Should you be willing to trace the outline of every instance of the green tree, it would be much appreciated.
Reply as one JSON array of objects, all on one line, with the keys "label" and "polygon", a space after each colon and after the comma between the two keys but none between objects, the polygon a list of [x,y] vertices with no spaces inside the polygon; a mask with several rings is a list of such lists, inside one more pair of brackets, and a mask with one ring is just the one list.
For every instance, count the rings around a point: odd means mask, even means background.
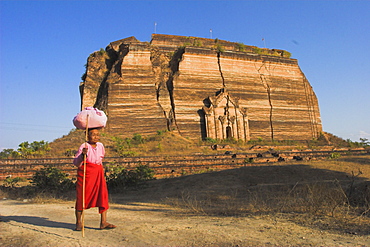
[{"label": "green tree", "polygon": [[31,143],[28,142],[28,141],[20,143],[19,146],[18,151],[23,158],[27,158],[33,156],[38,156],[43,155],[48,151],[50,150],[49,143],[43,140],[41,141],[35,141]]},{"label": "green tree", "polygon": [[19,145],[18,151],[22,157],[26,158],[27,157],[31,154],[31,150],[30,145],[28,141],[24,142],[23,142],[20,144]]},{"label": "green tree", "polygon": [[360,138],[360,142],[363,147],[365,147],[370,146],[370,143],[368,139],[366,138]]},{"label": "green tree", "polygon": [[20,153],[13,149],[3,149],[0,153],[0,159],[13,159],[18,158],[20,157]]}]

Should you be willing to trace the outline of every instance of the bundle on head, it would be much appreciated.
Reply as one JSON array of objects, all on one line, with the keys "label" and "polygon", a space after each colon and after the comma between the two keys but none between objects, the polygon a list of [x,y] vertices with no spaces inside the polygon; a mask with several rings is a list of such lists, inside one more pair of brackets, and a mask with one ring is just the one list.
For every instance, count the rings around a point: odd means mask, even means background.
[{"label": "bundle on head", "polygon": [[106,126],[107,118],[106,114],[102,111],[96,108],[90,107],[86,107],[86,108],[76,115],[73,120],[73,123],[76,128],[85,130],[86,128],[91,129],[98,128],[102,128]]}]

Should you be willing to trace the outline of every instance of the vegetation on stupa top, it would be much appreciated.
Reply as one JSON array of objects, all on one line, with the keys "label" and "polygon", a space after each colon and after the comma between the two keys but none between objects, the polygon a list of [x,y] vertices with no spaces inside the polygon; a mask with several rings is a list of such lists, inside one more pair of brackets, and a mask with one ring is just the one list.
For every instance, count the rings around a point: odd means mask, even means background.
[{"label": "vegetation on stupa top", "polygon": [[285,50],[279,49],[275,49],[261,48],[254,46],[245,45],[244,43],[240,42],[232,42],[222,41],[218,39],[214,39],[214,43],[213,47],[209,47],[209,44],[205,44],[202,40],[204,39],[193,37],[186,37],[187,41],[183,43],[182,47],[189,47],[212,48],[219,52],[224,52],[227,50],[231,50],[241,52],[252,53],[262,55],[281,57],[287,58],[291,58],[291,53]]}]

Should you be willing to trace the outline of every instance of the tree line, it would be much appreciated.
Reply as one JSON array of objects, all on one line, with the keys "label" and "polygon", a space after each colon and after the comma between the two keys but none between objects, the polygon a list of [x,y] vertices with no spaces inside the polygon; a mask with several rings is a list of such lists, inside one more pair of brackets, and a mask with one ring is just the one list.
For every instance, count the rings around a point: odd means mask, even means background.
[{"label": "tree line", "polygon": [[6,159],[27,158],[31,158],[41,156],[45,154],[46,154],[46,152],[50,150],[49,143],[49,142],[43,140],[41,141],[34,141],[31,143],[27,141],[23,142],[19,145],[17,150],[11,149],[3,149],[0,153],[0,159]]}]

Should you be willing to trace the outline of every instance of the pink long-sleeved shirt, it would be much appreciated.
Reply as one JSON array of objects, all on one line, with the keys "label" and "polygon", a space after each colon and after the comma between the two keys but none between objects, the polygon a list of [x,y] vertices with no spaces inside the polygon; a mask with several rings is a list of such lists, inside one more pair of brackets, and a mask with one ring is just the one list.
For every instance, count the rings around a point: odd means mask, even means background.
[{"label": "pink long-sleeved shirt", "polygon": [[95,149],[94,147],[93,147],[89,144],[83,143],[80,147],[73,161],[74,165],[78,167],[80,167],[82,165],[83,161],[83,157],[82,152],[83,148],[87,147],[88,149],[86,161],[90,163],[99,164],[97,165],[102,165],[102,161],[104,157],[105,153],[104,145],[102,143],[98,142],[97,141]]}]

